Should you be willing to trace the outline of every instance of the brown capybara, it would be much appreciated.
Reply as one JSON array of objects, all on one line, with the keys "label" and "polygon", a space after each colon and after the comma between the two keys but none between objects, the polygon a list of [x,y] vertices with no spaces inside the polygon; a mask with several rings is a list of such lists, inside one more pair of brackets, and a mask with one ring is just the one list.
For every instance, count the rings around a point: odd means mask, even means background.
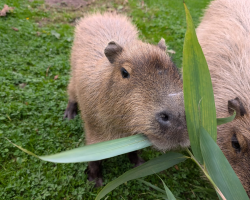
[{"label": "brown capybara", "polygon": [[[73,119],[76,114],[78,104],[84,124],[86,137],[86,145],[133,135],[139,133],[145,134],[152,143],[155,148],[164,151],[181,147],[185,147],[189,146],[189,141],[186,126],[183,95],[182,90],[183,89],[182,80],[177,68],[166,53],[166,48],[165,41],[162,39],[157,46],[141,42],[137,37],[137,30],[125,16],[108,13],[103,14],[95,14],[87,16],[79,21],[76,27],[71,59],[71,79],[68,87],[69,101],[67,108],[65,112],[65,118]],[[102,186],[102,180],[100,170],[100,161],[89,162],[89,180],[95,180],[97,186]],[[129,154],[130,161],[137,166],[141,164],[141,160],[137,155],[135,151]]]},{"label": "brown capybara", "polygon": [[215,99],[216,109],[218,118],[230,117],[235,109],[236,117],[232,122],[218,126],[218,138],[217,142],[239,178],[250,197],[250,112],[250,51],[250,0],[217,0],[212,2],[206,11],[201,23],[197,29],[197,35],[207,61],[211,75]]}]

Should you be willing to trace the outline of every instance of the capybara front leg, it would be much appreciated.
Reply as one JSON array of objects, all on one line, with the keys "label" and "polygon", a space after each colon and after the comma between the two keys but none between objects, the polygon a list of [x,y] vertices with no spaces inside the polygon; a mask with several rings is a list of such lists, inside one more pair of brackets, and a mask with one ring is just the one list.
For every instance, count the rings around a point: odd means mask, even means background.
[{"label": "capybara front leg", "polygon": [[101,160],[99,161],[93,161],[88,163],[88,180],[90,181],[94,181],[95,183],[95,187],[101,187],[103,185],[102,176],[101,169],[101,165],[102,161]]},{"label": "capybara front leg", "polygon": [[70,119],[74,119],[74,118],[77,114],[77,104],[78,103],[69,101],[66,109],[64,115],[64,119],[66,118]]},{"label": "capybara front leg", "polygon": [[135,167],[139,166],[145,162],[143,159],[138,156],[138,151],[135,151],[128,153],[128,155],[130,162],[134,164],[134,168]]}]

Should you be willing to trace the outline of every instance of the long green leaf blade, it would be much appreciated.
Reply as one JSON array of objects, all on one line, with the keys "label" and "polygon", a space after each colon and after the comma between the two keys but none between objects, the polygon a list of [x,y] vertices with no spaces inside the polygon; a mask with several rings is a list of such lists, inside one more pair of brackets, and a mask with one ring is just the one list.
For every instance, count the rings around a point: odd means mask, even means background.
[{"label": "long green leaf blade", "polygon": [[157,197],[157,199],[158,200],[158,198],[163,198],[161,199],[165,200],[168,200],[167,195],[163,195],[159,194],[159,195],[152,193],[150,194],[156,197]]},{"label": "long green leaf blade", "polygon": [[149,182],[145,181],[141,179],[136,179],[140,182],[141,182],[150,187],[157,191],[163,193],[161,194],[165,194],[165,191],[162,189],[154,185]]},{"label": "long green leaf blade", "polygon": [[206,188],[198,186],[193,186],[197,189],[192,190],[195,192],[204,193],[202,194],[207,194],[208,195],[210,199],[216,199],[217,198],[217,194],[215,190],[214,189]]},{"label": "long green leaf blade", "polygon": [[163,180],[159,177],[161,180],[164,186],[164,188],[168,198],[168,200],[176,200],[176,199],[172,193],[166,185]]},{"label": "long green leaf blade", "polygon": [[5,137],[5,139],[18,148],[24,152],[37,158],[39,158],[39,156],[38,156],[32,152],[25,149],[11,142],[9,139]]},{"label": "long green leaf blade", "polygon": [[195,32],[195,28],[193,24],[192,18],[185,4],[184,5],[186,13],[187,29],[184,42],[183,53],[183,76],[184,98],[185,108],[187,123],[188,132],[192,150],[195,156],[200,163],[202,163],[202,157],[200,148],[199,129],[200,123],[211,135],[215,142],[217,138],[217,131],[216,112],[215,108],[214,97],[209,69]]},{"label": "long green leaf blade", "polygon": [[102,189],[98,195],[97,194],[96,200],[99,200],[111,191],[123,183],[128,181],[131,180],[136,179],[156,173],[166,169],[186,160],[187,157],[181,154],[173,152],[169,152],[151,160],[133,169],[128,171],[113,181],[109,183]]},{"label": "long green leaf blade", "polygon": [[203,127],[201,127],[200,142],[202,155],[203,155],[204,162],[210,176],[214,182],[223,194],[227,200],[249,200],[249,199],[239,179],[236,175],[231,166],[229,163],[221,150],[211,137]]},{"label": "long green leaf blade", "polygon": [[31,152],[19,146],[12,143],[14,145],[23,151],[29,154],[41,159],[42,160],[57,163],[69,163],[86,162],[100,160],[112,157],[141,149],[152,145],[151,144],[150,141],[143,135],[139,134],[137,135],[131,136],[114,140],[98,143],[77,148],[59,153],[52,155],[42,156],[38,156]]},{"label": "long green leaf blade", "polygon": [[233,121],[236,115],[236,112],[233,112],[235,113],[231,116],[226,118],[217,118],[217,126],[227,123]]}]

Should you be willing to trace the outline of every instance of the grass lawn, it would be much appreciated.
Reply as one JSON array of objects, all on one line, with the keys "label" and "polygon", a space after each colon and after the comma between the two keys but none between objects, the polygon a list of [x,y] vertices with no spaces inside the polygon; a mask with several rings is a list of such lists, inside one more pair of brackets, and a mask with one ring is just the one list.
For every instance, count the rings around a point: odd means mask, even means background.
[{"label": "grass lawn", "polygon": [[[168,45],[168,49],[177,52],[171,56],[179,68],[182,62],[182,48],[185,32],[185,17],[183,5],[181,0],[146,0],[142,1],[136,0],[125,1],[121,0],[91,1],[90,5],[72,10],[67,7],[53,8],[45,5],[43,1],[23,0],[0,0],[0,11],[5,4],[16,8],[5,17],[0,17],[0,129],[0,199],[15,199],[20,200],[25,199],[62,199],[66,200],[73,199],[94,199],[100,189],[93,188],[93,184],[87,181],[86,171],[87,163],[69,164],[55,164],[41,161],[20,151],[2,137],[6,137],[18,145],[33,152],[38,155],[52,154],[84,145],[84,132],[82,128],[82,122],[79,116],[70,121],[63,120],[63,114],[67,104],[66,88],[69,80],[70,63],[69,65],[70,50],[72,43],[75,20],[81,16],[87,11],[100,10],[116,10],[120,13],[125,13],[132,18],[140,31],[140,36],[142,40],[155,44],[163,37]],[[210,187],[207,181],[201,178],[199,170],[190,160],[158,174],[178,199],[212,199],[207,194],[194,191],[196,186],[205,187]],[[109,194],[109,199],[153,200],[157,192],[135,180],[122,185]],[[132,168],[126,155],[122,155],[106,160],[103,166],[104,183],[106,184],[128,170]],[[187,0],[187,4],[193,17],[195,24],[198,25],[199,19],[209,0]],[[141,150],[141,157],[147,160],[162,154],[150,148]],[[161,181],[155,174],[143,179],[163,188]]]}]

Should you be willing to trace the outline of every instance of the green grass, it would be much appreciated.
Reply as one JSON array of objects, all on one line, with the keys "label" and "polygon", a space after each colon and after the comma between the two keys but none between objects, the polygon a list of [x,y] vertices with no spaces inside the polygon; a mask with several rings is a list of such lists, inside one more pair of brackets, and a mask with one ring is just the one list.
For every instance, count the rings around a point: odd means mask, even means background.
[{"label": "green grass", "polygon": [[[7,137],[13,142],[39,155],[51,154],[84,145],[84,133],[80,117],[70,121],[63,120],[63,114],[67,104],[67,98],[66,89],[69,78],[70,67],[69,63],[70,51],[73,39],[74,21],[82,15],[87,10],[98,10],[115,9],[119,12],[126,12],[133,20],[140,30],[140,37],[145,41],[156,44],[163,36],[170,48],[175,51],[173,58],[177,65],[181,67],[182,49],[185,31],[185,16],[182,1],[170,0],[145,0],[143,5],[141,1],[133,0],[121,7],[121,1],[115,0],[111,2],[101,1],[77,11],[49,8],[45,6],[42,1],[10,0],[1,0],[0,5],[1,9],[5,3],[15,8],[14,12],[0,18],[0,141],[0,199],[93,199],[100,189],[93,188],[93,184],[88,182],[85,172],[87,163],[69,164],[55,164],[41,161],[24,153],[6,141],[3,137]],[[159,174],[176,197],[180,199],[212,199],[204,193],[194,192],[195,186],[210,187],[208,183],[200,177],[199,169],[189,160]],[[108,199],[132,199],[136,200],[143,199],[156,199],[151,193],[157,193],[143,184],[135,180],[122,185],[116,189],[110,194]],[[104,183],[106,184],[128,170],[133,168],[125,154],[105,161],[103,167]],[[196,25],[208,1],[190,0],[187,3]],[[148,148],[141,151],[141,155],[146,161],[162,153]],[[161,181],[156,175],[144,178],[153,184],[163,188]],[[18,31],[12,30],[17,27]]]}]

